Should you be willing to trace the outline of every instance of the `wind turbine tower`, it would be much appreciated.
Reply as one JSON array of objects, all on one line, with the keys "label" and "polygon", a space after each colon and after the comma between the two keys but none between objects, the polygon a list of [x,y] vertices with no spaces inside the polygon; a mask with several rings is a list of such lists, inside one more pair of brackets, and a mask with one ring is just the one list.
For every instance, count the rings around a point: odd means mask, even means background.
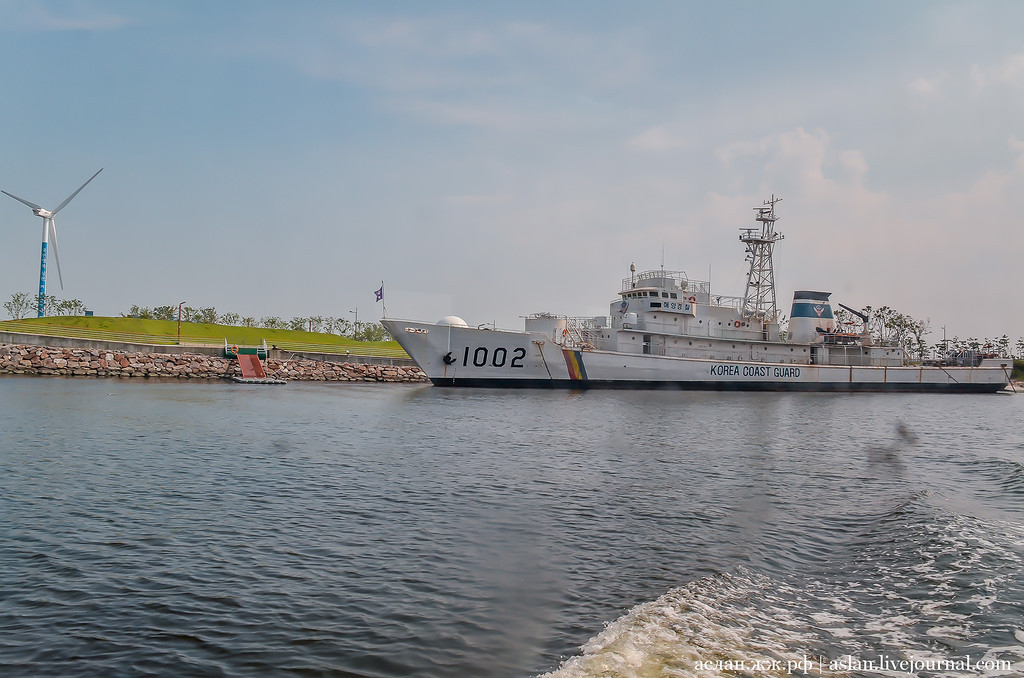
[{"label": "wind turbine tower", "polygon": [[48,210],[38,205],[14,195],[6,191],[1,192],[31,208],[34,214],[42,218],[43,222],[40,274],[38,298],[38,317],[45,317],[45,286],[48,243],[52,237],[54,254],[61,288],[63,291],[63,285],[59,262],[57,246],[57,237],[55,225],[55,215],[62,209],[98,175],[104,169],[101,168],[53,210]]}]

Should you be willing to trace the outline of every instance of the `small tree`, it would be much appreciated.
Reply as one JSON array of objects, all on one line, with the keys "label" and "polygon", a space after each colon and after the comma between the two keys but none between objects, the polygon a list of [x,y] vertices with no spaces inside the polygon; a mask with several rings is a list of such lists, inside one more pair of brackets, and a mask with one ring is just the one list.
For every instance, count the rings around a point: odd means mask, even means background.
[{"label": "small tree", "polygon": [[[43,299],[45,300],[45,310],[48,315],[57,315],[56,311],[59,301],[55,295],[43,295]],[[39,295],[36,295],[36,299],[39,300]]]},{"label": "small tree", "polygon": [[307,319],[300,317],[293,317],[289,323],[289,329],[297,331],[306,331],[307,327]]},{"label": "small tree", "polygon": [[220,315],[220,322],[225,325],[230,325],[234,326],[239,324],[240,318],[239,314],[231,312]]},{"label": "small tree", "polygon": [[331,328],[331,332],[340,336],[352,338],[354,335],[354,324],[346,318],[332,318]]},{"label": "small tree", "polygon": [[153,315],[154,319],[168,321],[173,321],[177,319],[177,306],[164,305],[153,308]]},{"label": "small tree", "polygon": [[11,299],[3,304],[4,309],[6,310],[12,319],[19,320],[25,318],[31,311],[36,303],[36,296],[27,293],[19,292],[12,295]]},{"label": "small tree", "polygon": [[843,326],[847,325],[852,319],[852,314],[842,308],[833,309],[833,314],[837,330],[841,330]]},{"label": "small tree", "polygon": [[362,341],[389,341],[392,337],[381,323],[360,323],[360,328],[359,337],[354,337]]},{"label": "small tree", "polygon": [[904,344],[910,354],[920,360],[924,358],[928,347],[922,337],[929,332],[930,320],[918,321],[909,316],[901,314],[901,322],[904,329]]},{"label": "small tree", "polygon": [[77,299],[70,299],[68,300],[57,300],[54,306],[55,310],[55,315],[68,316],[81,315],[85,315],[85,308],[84,303]]},{"label": "small tree", "polygon": [[341,336],[345,336],[347,328],[350,323],[344,318],[329,317],[325,319],[325,331],[330,333],[337,334]]},{"label": "small tree", "polygon": [[930,332],[930,320],[919,321],[908,315],[899,312],[886,305],[875,309],[867,305],[863,310],[870,318],[870,329],[877,344],[881,345],[902,347],[911,357],[919,359],[923,358],[929,348],[927,344],[922,337]]},{"label": "small tree", "polygon": [[1010,356],[1010,340],[1008,336],[1004,334],[996,341],[996,345],[998,349],[1001,356]]},{"label": "small tree", "polygon": [[218,319],[218,315],[214,307],[207,307],[199,309],[194,322],[210,324],[216,324]]}]

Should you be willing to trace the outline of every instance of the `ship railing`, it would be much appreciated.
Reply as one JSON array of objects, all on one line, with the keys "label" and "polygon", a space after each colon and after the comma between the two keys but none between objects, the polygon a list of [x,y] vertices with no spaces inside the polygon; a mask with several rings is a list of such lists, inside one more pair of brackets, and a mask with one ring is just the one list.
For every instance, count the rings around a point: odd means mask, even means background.
[{"label": "ship railing", "polygon": [[569,317],[565,317],[566,327],[563,345],[568,348],[575,348],[592,347],[597,345],[601,328],[595,326],[593,317]]},{"label": "ship railing", "polygon": [[658,269],[641,272],[622,280],[621,291],[626,291],[641,287],[662,286],[662,281],[666,279],[672,281],[681,290],[691,294],[710,294],[710,282],[689,279],[685,271],[671,271]]},{"label": "ship railing", "polygon": [[828,360],[827,364],[845,366],[872,366],[876,367],[902,365],[908,365],[905,353],[888,356],[874,356],[859,344],[822,344],[828,348]]},{"label": "ship railing", "polygon": [[743,297],[730,296],[724,295],[710,295],[710,301],[711,305],[736,309],[737,311],[742,310],[744,302]]},{"label": "ship railing", "polygon": [[958,366],[975,367],[980,366],[982,360],[988,357],[997,357],[996,354],[983,353],[976,350],[968,350],[948,353],[940,358],[939,363],[945,366]]}]

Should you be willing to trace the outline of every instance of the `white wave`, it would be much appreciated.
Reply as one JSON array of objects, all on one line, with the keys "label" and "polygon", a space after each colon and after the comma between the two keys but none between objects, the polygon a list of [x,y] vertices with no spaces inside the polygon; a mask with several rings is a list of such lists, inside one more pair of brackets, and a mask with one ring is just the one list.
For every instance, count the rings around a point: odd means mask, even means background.
[{"label": "white wave", "polygon": [[735,574],[702,579],[672,591],[654,601],[636,606],[582,647],[582,655],[570,659],[545,678],[578,678],[586,676],[646,677],[729,676],[746,673],[762,676],[787,676],[799,667],[809,667],[808,675],[833,675],[821,669],[820,660],[811,650],[821,639],[807,629],[806,620],[795,617],[784,599],[794,597],[798,592],[781,582],[748,572]]},{"label": "white wave", "polygon": [[[946,661],[943,651],[951,647],[996,667],[969,675],[1023,676],[1024,646],[993,648],[980,639],[992,636],[990,607],[1008,595],[1019,596],[1024,558],[1020,545],[1021,526],[946,514],[931,522],[889,526],[855,558],[837,562],[838,570],[830,575],[794,577],[791,582],[746,570],[700,579],[633,608],[581,647],[581,655],[569,659],[544,678],[643,677],[788,676],[797,665],[810,676],[889,675],[891,668],[851,669],[862,658],[890,657],[894,660]],[[1024,643],[1024,630],[1013,629],[1014,637]],[[966,673],[950,670],[934,676],[958,676]],[[796,664],[810,658],[810,665]]]}]

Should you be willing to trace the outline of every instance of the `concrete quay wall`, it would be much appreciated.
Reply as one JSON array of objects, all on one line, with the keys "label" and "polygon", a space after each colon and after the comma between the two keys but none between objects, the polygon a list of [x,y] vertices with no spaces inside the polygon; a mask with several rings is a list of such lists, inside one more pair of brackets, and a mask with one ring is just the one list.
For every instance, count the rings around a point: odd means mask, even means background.
[{"label": "concrete quay wall", "polygon": [[[195,353],[181,353],[139,352],[98,348],[78,348],[0,343],[0,374],[14,374],[145,378],[152,377],[190,379],[227,379],[242,375],[237,361],[220,356]],[[268,377],[296,381],[375,382],[411,383],[428,381],[423,372],[413,365],[339,363],[305,358],[281,359],[272,357],[263,364]]]}]

